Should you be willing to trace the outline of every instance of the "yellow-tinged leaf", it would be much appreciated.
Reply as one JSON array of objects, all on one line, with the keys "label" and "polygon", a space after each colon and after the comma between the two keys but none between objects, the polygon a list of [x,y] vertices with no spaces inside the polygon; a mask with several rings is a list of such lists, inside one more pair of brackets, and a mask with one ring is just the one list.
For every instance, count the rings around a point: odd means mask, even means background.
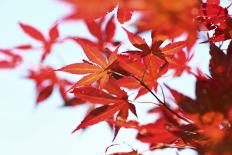
[{"label": "yellow-tinged leaf", "polygon": [[100,71],[101,70],[103,69],[98,66],[85,62],[82,63],[76,63],[68,65],[57,70],[60,71],[61,71],[73,74],[82,74],[95,73]]},{"label": "yellow-tinged leaf", "polygon": [[79,39],[76,39],[79,44],[80,44],[89,60],[98,65],[102,67],[103,68],[105,68],[107,65],[106,59],[105,58],[100,51],[96,48],[92,46],[90,45],[92,44],[88,44],[90,43],[82,39],[77,38]]},{"label": "yellow-tinged leaf", "polygon": [[90,74],[85,76],[81,79],[74,85],[78,86],[84,86],[89,85],[103,77],[106,73],[107,75],[107,72],[109,71],[105,70],[100,72]]}]

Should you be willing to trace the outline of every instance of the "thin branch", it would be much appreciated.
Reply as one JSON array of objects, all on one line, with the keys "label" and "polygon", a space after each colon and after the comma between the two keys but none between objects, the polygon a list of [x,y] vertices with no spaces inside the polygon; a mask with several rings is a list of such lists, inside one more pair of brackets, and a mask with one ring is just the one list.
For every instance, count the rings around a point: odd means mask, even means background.
[{"label": "thin branch", "polygon": [[137,80],[139,82],[140,82],[141,85],[146,89],[155,97],[158,102],[159,102],[169,111],[179,118],[191,124],[191,122],[189,120],[182,116],[177,113],[171,109],[170,108],[167,104],[159,99],[156,95],[155,93],[154,95],[154,93],[146,84],[136,77],[132,75],[131,76]]},{"label": "thin branch", "polygon": [[[166,103],[160,100],[157,96],[145,83],[135,76],[133,75],[129,75],[132,77],[140,83],[141,85],[142,86],[146,89],[155,97],[157,101],[163,105],[166,109],[179,118],[191,124],[191,122],[189,120],[182,116],[177,113],[171,109],[170,108]],[[122,74],[114,71],[111,71],[111,72],[120,76],[121,76],[125,77],[126,76]]]}]

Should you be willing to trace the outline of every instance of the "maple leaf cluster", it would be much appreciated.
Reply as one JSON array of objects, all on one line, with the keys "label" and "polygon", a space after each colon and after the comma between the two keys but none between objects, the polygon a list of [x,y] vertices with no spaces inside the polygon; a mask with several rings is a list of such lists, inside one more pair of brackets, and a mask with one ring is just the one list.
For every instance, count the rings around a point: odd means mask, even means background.
[{"label": "maple leaf cluster", "polygon": [[[36,105],[43,103],[50,97],[54,90],[58,89],[65,106],[73,107],[82,104],[91,103],[89,110],[82,122],[73,130],[74,133],[105,120],[114,131],[114,140],[122,128],[133,129],[137,131],[136,139],[141,142],[149,144],[149,152],[158,149],[171,148],[182,149],[191,148],[204,155],[227,155],[232,154],[232,50],[232,40],[226,49],[222,49],[222,43],[232,39],[232,19],[229,13],[230,4],[226,7],[221,6],[222,0],[209,0],[202,2],[198,0],[120,0],[89,0],[63,0],[64,4],[72,5],[72,11],[55,22],[48,31],[48,38],[35,27],[22,23],[18,23],[23,32],[42,46],[36,47],[30,44],[19,45],[8,49],[0,49],[0,53],[3,57],[0,61],[0,69],[15,68],[24,62],[23,51],[28,50],[35,50],[42,51],[38,71],[29,66],[27,79],[34,80],[37,94]],[[82,48],[86,58],[74,63],[65,65],[60,68],[47,65],[46,60],[53,51],[54,44],[62,44],[68,41],[72,41]],[[181,77],[183,73],[196,77],[195,100],[189,97],[167,85],[165,79]],[[211,58],[209,63],[210,75],[206,75],[197,66],[193,67],[188,64],[194,58],[194,45],[198,47],[199,43],[209,45]],[[85,23],[88,30],[95,40],[78,36],[61,36],[59,26],[70,20],[77,22],[81,21]],[[148,102],[154,107],[146,112],[159,118],[147,124],[142,124],[136,119],[129,119],[130,114],[139,117],[138,113],[145,113],[136,108],[136,104],[147,105],[137,100],[149,94],[155,97]],[[124,45],[129,45],[124,40],[116,39],[117,28],[121,30],[128,37],[130,48],[123,48]],[[60,72],[77,75],[82,78],[73,82],[66,77],[59,76]],[[143,155],[141,151],[133,150],[129,152],[110,153],[112,155]],[[136,31],[130,31],[126,23],[130,24]],[[136,95],[129,95],[132,90],[136,91]],[[206,39],[200,37],[200,33],[205,35]],[[142,37],[142,34],[149,34],[149,37]],[[136,20],[132,17],[137,15]]]}]

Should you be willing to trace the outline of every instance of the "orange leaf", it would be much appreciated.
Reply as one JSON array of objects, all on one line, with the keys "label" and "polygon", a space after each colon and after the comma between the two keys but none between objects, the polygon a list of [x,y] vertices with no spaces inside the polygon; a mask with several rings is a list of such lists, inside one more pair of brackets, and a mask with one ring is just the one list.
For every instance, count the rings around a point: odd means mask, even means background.
[{"label": "orange leaf", "polygon": [[61,71],[73,74],[82,74],[95,73],[103,69],[101,69],[101,68],[95,65],[85,62],[81,63],[76,63],[68,65],[57,70],[60,71]]},{"label": "orange leaf", "polygon": [[111,94],[113,94],[117,96],[119,98],[123,99],[127,99],[127,97],[128,97],[126,92],[123,90],[122,91],[118,84],[118,81],[114,80],[116,79],[111,78],[109,82],[110,84],[104,86],[104,89],[106,89],[108,93],[109,92]]},{"label": "orange leaf", "polygon": [[88,42],[83,39],[78,38],[78,39],[75,40],[80,44],[89,60],[93,62],[98,65],[99,65],[104,68],[105,67],[107,66],[106,60],[105,58],[98,49],[94,47]]},{"label": "orange leaf", "polygon": [[106,70],[104,71],[103,71],[95,73],[90,74],[85,76],[76,83],[71,89],[72,89],[78,86],[81,87],[79,86],[84,86],[89,85],[98,80],[106,74],[107,74],[107,70]]},{"label": "orange leaf", "polygon": [[96,0],[87,0],[89,1],[83,0],[63,0],[63,1],[72,5],[73,7],[73,12],[67,18],[66,16],[66,20],[69,19],[86,19],[91,20],[99,18],[105,15],[106,13],[111,11],[117,5],[117,1],[113,0],[106,0],[102,1]]},{"label": "orange leaf", "polygon": [[132,13],[134,13],[130,10],[124,8],[118,7],[117,17],[118,21],[122,24],[130,20],[132,16]]},{"label": "orange leaf", "polygon": [[139,76],[143,76],[145,71],[146,71],[146,69],[144,65],[140,62],[136,61],[133,61],[129,59],[126,57],[120,56],[118,60],[119,60],[119,62],[120,66],[128,72],[133,74],[134,75]]},{"label": "orange leaf", "polygon": [[124,28],[123,28],[124,30],[127,34],[129,40],[133,46],[144,51],[144,52],[149,51],[150,51],[150,48],[147,44],[145,40],[138,35],[134,34],[130,32]]},{"label": "orange leaf", "polygon": [[109,80],[110,77],[109,74],[105,74],[100,80],[100,87],[102,88],[106,85]]},{"label": "orange leaf", "polygon": [[133,78],[131,77],[124,77],[118,80],[117,81],[118,85],[122,86],[120,87],[125,87],[131,89],[133,89],[141,87],[140,83]]},{"label": "orange leaf", "polygon": [[182,49],[186,46],[186,42],[184,41],[181,41],[177,42],[171,43],[162,48],[161,47],[161,52],[166,55],[173,55],[180,51],[182,50],[180,49]]}]

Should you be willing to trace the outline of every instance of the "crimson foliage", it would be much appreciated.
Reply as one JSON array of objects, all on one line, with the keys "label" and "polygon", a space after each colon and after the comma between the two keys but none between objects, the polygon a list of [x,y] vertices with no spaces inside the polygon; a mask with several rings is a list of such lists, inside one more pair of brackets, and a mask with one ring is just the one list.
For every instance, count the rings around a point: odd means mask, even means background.
[{"label": "crimson foliage", "polygon": [[[93,105],[83,120],[72,132],[76,132],[100,122],[106,121],[114,131],[114,140],[121,128],[131,128],[137,130],[137,140],[150,145],[150,151],[157,149],[172,148],[182,149],[191,148],[204,155],[227,155],[232,154],[232,130],[231,126],[232,120],[232,40],[226,49],[221,48],[222,43],[232,39],[232,19],[229,13],[230,4],[227,8],[222,7],[219,0],[208,0],[204,3],[197,0],[112,0],[62,0],[73,7],[72,12],[56,21],[49,30],[48,38],[37,29],[32,26],[22,23],[18,23],[24,33],[42,44],[39,48],[29,44],[20,45],[7,49],[0,49],[0,54],[4,56],[0,63],[0,68],[15,68],[24,62],[22,50],[42,50],[40,66],[38,71],[30,68],[27,78],[35,82],[37,94],[36,104],[38,105],[47,99],[52,93],[54,89],[58,89],[66,106],[72,107],[88,103]],[[81,47],[87,59],[58,68],[46,65],[46,58],[51,56],[52,48],[55,44],[61,44],[67,41],[73,41]],[[165,82],[159,82],[158,79],[181,77],[184,72],[196,78],[195,100],[168,86]],[[154,105],[147,113],[158,115],[158,119],[148,124],[142,124],[136,120],[128,120],[130,113],[137,117],[137,113],[144,112],[137,109],[135,104],[137,99],[147,94],[151,94],[155,98],[149,103]],[[69,20],[85,22],[90,34],[95,37],[95,41],[77,36],[61,37],[58,27]],[[203,43],[209,45],[211,58],[209,63],[210,75],[206,75],[199,68],[188,65],[194,56],[193,47]],[[128,49],[120,48],[128,43],[115,39],[116,29],[121,29],[127,36],[130,43],[134,48]],[[74,83],[67,79],[58,76],[58,72],[65,72],[71,74],[81,75],[81,78]],[[110,155],[142,155],[142,152],[133,150],[129,152],[118,152]],[[145,33],[150,35],[151,44],[147,43],[140,35]],[[129,22],[137,30],[131,33],[125,23]],[[129,90],[136,90],[137,94],[134,98],[129,98]],[[138,13],[139,17],[130,21],[133,13]],[[203,41],[199,34],[203,34],[208,38]],[[176,41],[179,36],[184,39]],[[163,95],[163,99],[159,98],[160,94]]]}]

